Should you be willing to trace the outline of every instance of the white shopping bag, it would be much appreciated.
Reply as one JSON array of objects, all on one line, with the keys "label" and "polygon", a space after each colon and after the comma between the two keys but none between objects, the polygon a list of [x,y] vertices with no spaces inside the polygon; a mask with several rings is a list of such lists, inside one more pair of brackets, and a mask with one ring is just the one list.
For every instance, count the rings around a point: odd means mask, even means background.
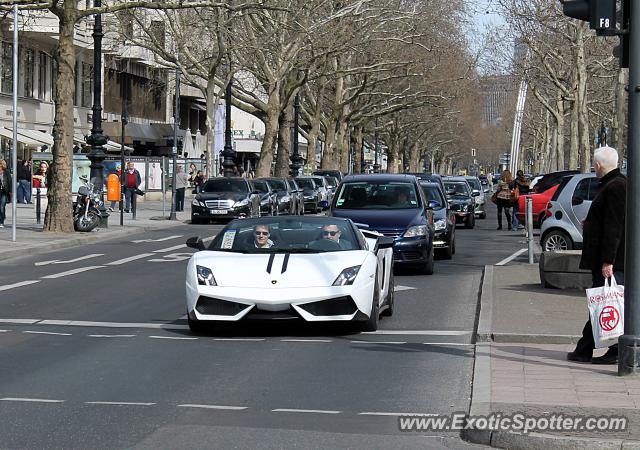
[{"label": "white shopping bag", "polygon": [[605,280],[605,286],[593,288],[586,290],[588,305],[595,343],[595,348],[602,348],[617,343],[618,337],[624,334],[624,286],[617,284],[614,276]]}]

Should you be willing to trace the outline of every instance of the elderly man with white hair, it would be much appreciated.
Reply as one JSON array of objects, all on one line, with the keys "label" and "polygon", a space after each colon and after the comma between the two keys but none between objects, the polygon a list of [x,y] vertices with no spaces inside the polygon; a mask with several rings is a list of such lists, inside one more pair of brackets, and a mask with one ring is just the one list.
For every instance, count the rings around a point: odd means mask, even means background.
[{"label": "elderly man with white hair", "polygon": [[[612,147],[601,147],[596,150],[593,157],[596,174],[600,180],[597,194],[592,203],[583,225],[583,245],[580,268],[591,270],[593,287],[603,286],[606,278],[614,276],[619,284],[624,284],[625,230],[626,178],[618,168],[618,152]],[[604,356],[598,357],[592,357],[592,353],[595,347],[592,328],[589,319],[584,327],[582,336],[573,352],[568,353],[567,358],[572,361],[585,362],[591,362],[595,364],[617,364],[618,352],[617,344],[610,347]]]}]

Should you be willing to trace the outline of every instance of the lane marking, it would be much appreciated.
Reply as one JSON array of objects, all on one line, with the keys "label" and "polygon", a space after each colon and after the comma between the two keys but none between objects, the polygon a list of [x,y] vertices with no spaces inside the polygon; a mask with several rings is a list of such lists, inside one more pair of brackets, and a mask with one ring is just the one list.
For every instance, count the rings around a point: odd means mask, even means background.
[{"label": "lane marking", "polygon": [[45,403],[61,403],[65,401],[63,400],[46,399],[32,398],[17,398],[7,397],[5,398],[0,398],[0,401],[26,402]]},{"label": "lane marking", "polygon": [[309,413],[330,414],[340,414],[341,412],[342,411],[324,410],[302,409],[296,409],[280,408],[278,409],[273,409],[272,412],[279,412],[302,413]]},{"label": "lane marking", "polygon": [[350,343],[361,344],[384,344],[403,345],[407,343],[408,342],[396,341],[371,341],[353,340],[355,341],[350,341]]},{"label": "lane marking", "polygon": [[36,266],[43,266],[51,264],[67,264],[76,262],[97,257],[102,256],[104,256],[104,254],[88,254],[90,255],[86,255],[69,260],[55,260],[36,262],[33,264]]},{"label": "lane marking", "polygon": [[116,405],[137,406],[149,406],[156,405],[156,403],[150,402],[119,402],[99,401],[88,401],[83,403],[86,403],[84,404],[106,405]]},{"label": "lane marking", "polygon": [[145,258],[149,256],[153,256],[153,253],[144,253],[142,254],[133,256],[114,261],[112,262],[106,263],[106,265],[119,265],[123,264],[140,259]]},{"label": "lane marking", "polygon": [[[88,321],[58,320],[16,319],[16,322],[11,319],[0,319],[0,323],[26,323],[31,324],[37,323],[39,325],[77,326],[85,327],[108,328],[132,328],[155,329],[178,330],[185,330],[189,329],[188,325],[171,324],[139,323],[100,322]],[[19,320],[25,320],[23,322]]]},{"label": "lane marking", "polygon": [[29,331],[23,331],[23,333],[28,334],[38,334],[51,335],[70,336],[73,334],[69,333],[63,333],[51,332],[37,331],[33,331],[27,330]]},{"label": "lane marking", "polygon": [[89,337],[102,338],[115,338],[124,337],[128,338],[132,337],[136,337],[138,335],[99,335],[95,334],[97,335],[88,335]]},{"label": "lane marking", "polygon": [[475,346],[475,344],[465,343],[448,343],[428,342],[424,342],[423,345],[443,346]]},{"label": "lane marking", "polygon": [[9,285],[0,286],[0,291],[10,290],[15,288],[33,284],[38,283],[42,280],[25,280],[27,281],[23,281]]},{"label": "lane marking", "polygon": [[437,414],[433,413],[408,413],[402,412],[404,413],[394,412],[361,412],[357,414],[359,415],[378,416],[437,416]]},{"label": "lane marking", "polygon": [[106,266],[88,266],[86,267],[85,267],[74,269],[67,271],[55,274],[44,276],[40,278],[47,279],[55,279],[84,272],[105,267]]},{"label": "lane marking", "polygon": [[0,323],[22,324],[36,324],[36,323],[41,321],[41,319],[0,319]]},{"label": "lane marking", "polygon": [[215,338],[212,340],[217,341],[234,341],[253,342],[261,342],[267,340],[264,338]]},{"label": "lane marking", "polygon": [[502,266],[507,264],[528,250],[526,248],[516,251],[515,253],[499,262],[494,265],[496,266]]},{"label": "lane marking", "polygon": [[180,340],[196,340],[199,338],[195,337],[183,337],[163,336],[157,336],[153,335],[155,336],[148,336],[149,338],[156,339],[161,339]]},{"label": "lane marking", "polygon": [[142,239],[130,241],[133,243],[139,243],[156,242],[160,242],[178,238],[182,237],[184,235],[174,235],[166,237],[157,239]]},{"label": "lane marking", "polygon": [[394,292],[404,291],[409,290],[415,290],[418,288],[412,287],[399,285],[395,285],[394,288]]},{"label": "lane marking", "polygon": [[279,341],[284,342],[288,342],[315,343],[329,343],[333,342],[332,340],[320,339],[282,339]]},{"label": "lane marking", "polygon": [[155,250],[154,249],[153,253],[162,253],[169,252],[175,250],[181,249],[186,247],[186,244],[183,244],[179,245],[163,249]]},{"label": "lane marking", "polygon": [[472,331],[446,330],[378,330],[373,332],[362,332],[359,334],[370,335],[377,335],[375,334],[384,335],[413,335],[436,336],[459,336],[470,335]]},{"label": "lane marking", "polygon": [[235,406],[217,405],[199,404],[181,404],[177,407],[192,408],[208,409],[223,410],[245,410],[249,407]]},{"label": "lane marking", "polygon": [[1,333],[9,332],[11,330],[0,330],[0,334]]}]

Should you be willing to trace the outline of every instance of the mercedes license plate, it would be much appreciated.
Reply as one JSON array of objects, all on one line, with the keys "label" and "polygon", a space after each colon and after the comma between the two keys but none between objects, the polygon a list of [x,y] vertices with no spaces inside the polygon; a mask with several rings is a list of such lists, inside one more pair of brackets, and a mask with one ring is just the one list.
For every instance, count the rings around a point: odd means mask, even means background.
[{"label": "mercedes license plate", "polygon": [[227,214],[227,211],[225,210],[210,209],[210,214]]}]

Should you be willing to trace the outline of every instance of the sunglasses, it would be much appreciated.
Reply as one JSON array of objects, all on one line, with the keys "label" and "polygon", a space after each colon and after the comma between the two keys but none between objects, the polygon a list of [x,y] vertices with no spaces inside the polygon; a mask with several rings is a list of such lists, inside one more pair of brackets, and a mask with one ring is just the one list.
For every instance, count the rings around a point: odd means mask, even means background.
[{"label": "sunglasses", "polygon": [[333,236],[337,235],[340,231],[324,231],[323,229],[323,235],[329,235]]},{"label": "sunglasses", "polygon": [[269,236],[270,233],[266,231],[256,231],[255,234],[257,236]]}]

